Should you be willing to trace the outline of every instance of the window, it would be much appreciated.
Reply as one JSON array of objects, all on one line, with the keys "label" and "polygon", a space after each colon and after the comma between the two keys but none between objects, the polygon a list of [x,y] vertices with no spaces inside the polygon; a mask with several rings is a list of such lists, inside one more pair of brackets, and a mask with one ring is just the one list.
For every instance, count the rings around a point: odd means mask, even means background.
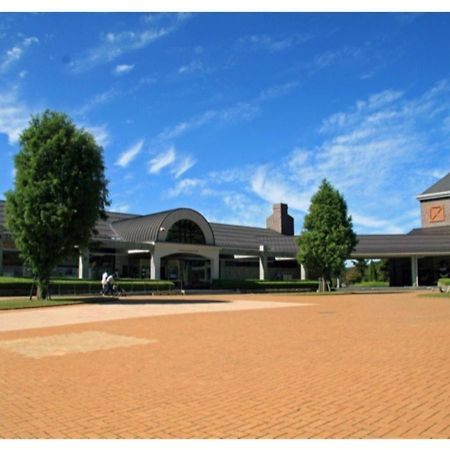
[{"label": "window", "polygon": [[175,223],[169,230],[167,235],[166,242],[188,243],[195,244],[205,244],[206,242],[205,237],[199,226],[191,220],[183,219]]}]

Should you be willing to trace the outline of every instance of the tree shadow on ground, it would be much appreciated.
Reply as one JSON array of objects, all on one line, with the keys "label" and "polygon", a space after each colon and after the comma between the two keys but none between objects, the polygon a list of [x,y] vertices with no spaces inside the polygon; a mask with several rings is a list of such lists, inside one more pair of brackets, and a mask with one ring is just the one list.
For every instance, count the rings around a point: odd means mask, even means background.
[{"label": "tree shadow on ground", "polygon": [[112,305],[181,305],[204,304],[220,304],[233,303],[228,300],[198,299],[194,299],[190,300],[185,298],[180,300],[159,298],[160,299],[148,299],[142,300],[136,299],[122,298],[108,298],[101,297],[97,298],[92,298],[80,299],[80,302],[85,303],[93,304]]}]

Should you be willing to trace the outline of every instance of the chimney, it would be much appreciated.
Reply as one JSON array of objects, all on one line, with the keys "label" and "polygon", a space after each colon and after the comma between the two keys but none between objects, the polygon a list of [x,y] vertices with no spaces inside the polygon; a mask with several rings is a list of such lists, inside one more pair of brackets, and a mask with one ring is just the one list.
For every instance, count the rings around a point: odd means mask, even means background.
[{"label": "chimney", "polygon": [[294,235],[294,221],[293,217],[288,214],[288,205],[282,203],[278,204],[273,204],[273,211],[272,215],[267,218],[266,223],[267,228],[275,231],[284,235]]}]

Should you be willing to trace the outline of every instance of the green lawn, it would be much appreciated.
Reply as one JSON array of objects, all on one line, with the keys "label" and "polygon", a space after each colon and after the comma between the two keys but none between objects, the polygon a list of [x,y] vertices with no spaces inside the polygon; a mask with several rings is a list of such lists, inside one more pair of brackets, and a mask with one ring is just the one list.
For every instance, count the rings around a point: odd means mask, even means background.
[{"label": "green lawn", "polygon": [[17,309],[31,308],[60,306],[67,305],[84,303],[99,300],[99,298],[89,298],[77,299],[68,297],[70,298],[62,298],[47,300],[36,300],[22,299],[0,300],[0,310]]},{"label": "green lawn", "polygon": [[358,283],[356,283],[349,286],[354,287],[389,287],[389,282],[387,281],[367,281]]},{"label": "green lawn", "polygon": [[428,293],[426,294],[419,294],[419,297],[432,298],[445,298],[450,299],[450,293]]}]

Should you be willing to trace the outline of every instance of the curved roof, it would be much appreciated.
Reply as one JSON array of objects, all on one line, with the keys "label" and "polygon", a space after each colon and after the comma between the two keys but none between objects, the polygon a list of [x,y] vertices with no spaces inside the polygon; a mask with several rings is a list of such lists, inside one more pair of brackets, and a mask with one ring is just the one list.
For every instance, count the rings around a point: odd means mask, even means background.
[{"label": "curved roof", "polygon": [[214,234],[211,227],[205,218],[195,210],[187,208],[178,208],[153,214],[131,218],[111,223],[114,230],[123,240],[135,242],[148,242],[165,241],[168,231],[173,224],[179,220],[184,219],[192,220],[200,227],[205,236],[206,244],[211,245],[215,244]]}]

